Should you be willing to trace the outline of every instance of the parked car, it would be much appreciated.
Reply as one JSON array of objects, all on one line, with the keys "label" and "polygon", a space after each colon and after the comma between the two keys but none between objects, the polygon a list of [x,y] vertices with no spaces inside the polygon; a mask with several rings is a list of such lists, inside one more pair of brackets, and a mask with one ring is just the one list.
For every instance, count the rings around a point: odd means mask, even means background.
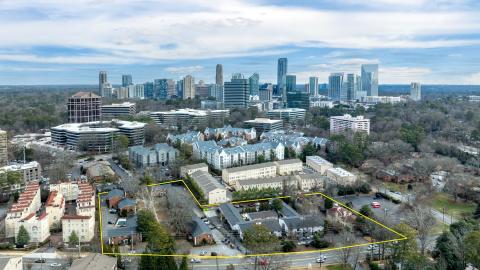
[{"label": "parked car", "polygon": [[192,263],[201,263],[201,259],[199,258],[193,258],[189,261]]},{"label": "parked car", "polygon": [[46,259],[38,259],[34,261],[36,262],[34,263],[46,263]]},{"label": "parked car", "polygon": [[319,263],[324,263],[326,261],[327,257],[325,255],[321,255],[320,257],[316,259],[316,262]]},{"label": "parked car", "polygon": [[53,267],[60,267],[63,266],[59,263],[51,263],[50,266]]},{"label": "parked car", "polygon": [[375,201],[371,203],[371,206],[374,208],[380,208],[381,206],[382,205],[378,202]]},{"label": "parked car", "polygon": [[378,245],[374,244],[370,244],[370,246],[369,244],[367,249],[370,251],[370,250],[374,250],[378,248]]},{"label": "parked car", "polygon": [[202,256],[204,256],[209,252],[205,251],[201,251],[200,254]]},{"label": "parked car", "polygon": [[266,259],[263,259],[259,260],[259,265],[264,266],[265,266],[269,265],[269,261]]}]

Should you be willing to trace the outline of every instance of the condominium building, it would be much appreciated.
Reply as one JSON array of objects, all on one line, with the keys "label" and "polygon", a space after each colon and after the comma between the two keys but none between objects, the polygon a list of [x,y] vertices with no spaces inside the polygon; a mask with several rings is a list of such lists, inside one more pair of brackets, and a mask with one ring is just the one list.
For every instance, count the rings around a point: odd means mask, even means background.
[{"label": "condominium building", "polygon": [[124,102],[122,103],[115,103],[108,105],[102,105],[101,107],[101,111],[103,116],[113,116],[111,117],[120,116],[131,116],[135,115],[136,111],[136,104],[131,102]]},{"label": "condominium building", "polygon": [[68,98],[67,105],[68,117],[69,123],[82,123],[95,121],[99,121],[101,118],[101,97],[91,92],[79,92]]},{"label": "condominium building", "polygon": [[421,84],[417,82],[412,82],[410,88],[410,99],[412,99],[414,101],[420,101],[421,99]]},{"label": "condominium building", "polygon": [[[24,191],[20,194],[19,198],[16,203],[12,204],[12,205],[8,211],[5,220],[5,237],[7,238],[16,237],[20,226],[20,222],[28,217],[28,219],[33,218],[32,221],[36,220],[35,215],[39,210],[41,206],[40,195],[40,189],[38,183],[34,182],[33,183],[27,184]],[[37,238],[38,243],[44,241]],[[43,238],[43,235],[39,235],[40,238]]]},{"label": "condominium building", "polygon": [[12,164],[7,166],[1,167],[0,168],[0,174],[4,172],[19,172],[22,177],[23,183],[28,183],[41,180],[42,173],[41,164],[36,161],[32,161],[27,163]]},{"label": "condominium building", "polygon": [[282,189],[287,188],[294,189],[298,189],[305,192],[313,190],[322,190],[328,180],[328,178],[317,173],[311,174],[302,174],[290,176],[276,176],[268,178],[256,178],[248,179],[241,181],[237,181],[234,186],[236,190],[245,190],[256,189],[258,190],[270,188],[275,189]]},{"label": "condominium building", "polygon": [[231,168],[223,169],[222,172],[222,181],[231,186],[235,186],[237,182],[247,180],[247,179],[268,178],[275,177],[277,174],[277,165],[273,162],[266,162],[268,163],[263,163]]},{"label": "condominium building", "polygon": [[277,170],[277,172],[276,170],[277,175],[290,175],[296,173],[301,172],[303,168],[303,162],[299,159],[286,159],[288,160],[284,160],[276,161],[274,162],[276,166]]},{"label": "condominium building", "polygon": [[8,164],[8,152],[7,148],[8,142],[8,135],[6,131],[0,130],[0,166],[2,166]]},{"label": "condominium building", "polygon": [[265,132],[284,129],[283,128],[283,120],[274,120],[266,118],[255,118],[254,120],[250,120],[244,121],[244,127],[249,128],[255,128],[258,134]]},{"label": "condominium building", "polygon": [[356,180],[356,176],[342,168],[338,167],[333,167],[335,168],[328,168],[325,175],[335,182],[340,185],[350,185],[354,184]]},{"label": "condominium building", "polygon": [[224,203],[228,201],[226,193],[226,188],[222,185],[209,173],[204,171],[199,170],[189,174],[191,178],[197,185],[201,190],[206,199],[208,204],[217,204]]},{"label": "condominium building", "polygon": [[51,128],[51,138],[53,143],[57,145],[66,147],[67,149],[85,151],[92,151],[105,152],[111,150],[117,135],[125,135],[129,140],[129,145],[142,145],[144,142],[144,131],[146,124],[139,122],[124,121],[113,119],[112,121],[64,124]]},{"label": "condominium building", "polygon": [[180,169],[180,176],[184,178],[188,175],[190,175],[198,171],[202,171],[207,173],[209,172],[208,167],[208,165],[204,163],[197,163],[199,164],[195,164],[183,166]]},{"label": "condominium building", "polygon": [[173,147],[165,143],[159,143],[152,148],[148,148],[141,146],[133,146],[129,148],[129,159],[135,164],[139,166],[153,166],[158,165],[165,166],[174,163],[176,159],[179,155],[179,151]]},{"label": "condominium building", "polygon": [[297,108],[286,108],[284,109],[278,109],[270,110],[266,113],[270,119],[280,119],[286,122],[289,122],[294,123],[299,120],[305,121],[306,110],[305,109]]},{"label": "condominium building", "polygon": [[74,230],[77,235],[80,242],[89,242],[93,239],[94,235],[95,220],[94,216],[67,215],[65,215],[61,218],[62,222],[62,237],[64,242],[67,243],[69,242],[69,238]]},{"label": "condominium building", "polygon": [[306,159],[306,165],[311,168],[317,172],[323,174],[321,175],[325,175],[327,170],[331,168],[333,168],[333,164],[328,161],[324,159],[319,156],[307,156]]},{"label": "condominium building", "polygon": [[362,116],[353,117],[348,114],[341,116],[334,116],[330,117],[330,132],[333,134],[342,132],[346,130],[351,130],[354,132],[366,132],[368,135],[370,132],[370,119],[367,119]]},{"label": "condominium building", "polygon": [[55,225],[61,225],[61,218],[63,215],[65,211],[65,198],[62,193],[61,193],[57,191],[51,191],[49,195],[45,204],[46,212],[47,213],[49,218],[48,219],[49,226],[51,227]]},{"label": "condominium building", "polygon": [[202,110],[190,109],[182,109],[166,111],[155,112],[151,112],[150,115],[157,125],[178,126],[187,126],[203,124],[207,124],[209,120],[215,120],[213,119],[223,120],[229,117],[229,110]]},{"label": "condominium building", "polygon": [[195,91],[195,86],[194,77],[190,75],[188,75],[183,78],[183,99],[189,99],[187,98],[194,99],[196,94]]}]

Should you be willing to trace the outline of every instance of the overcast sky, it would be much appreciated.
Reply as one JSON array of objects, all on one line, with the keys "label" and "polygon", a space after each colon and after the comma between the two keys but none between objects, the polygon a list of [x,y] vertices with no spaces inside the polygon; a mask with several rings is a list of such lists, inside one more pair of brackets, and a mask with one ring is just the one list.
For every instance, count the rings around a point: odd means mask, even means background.
[{"label": "overcast sky", "polygon": [[234,71],[248,75],[258,71],[261,82],[275,82],[277,58],[288,57],[288,74],[297,74],[297,83],[305,83],[309,76],[318,76],[320,82],[325,82],[331,72],[359,72],[361,63],[378,63],[380,67],[380,84],[407,83],[417,81],[427,84],[480,84],[480,0],[289,0],[272,1],[264,0],[177,0],[173,1],[159,0],[144,1],[126,0],[44,0],[40,1],[0,0],[0,84],[97,84],[99,70],[107,70],[110,82],[117,84],[121,82],[121,74],[132,74],[135,84],[159,78],[178,79],[187,74],[193,75],[197,81],[214,82],[215,64],[223,63],[226,81]]}]

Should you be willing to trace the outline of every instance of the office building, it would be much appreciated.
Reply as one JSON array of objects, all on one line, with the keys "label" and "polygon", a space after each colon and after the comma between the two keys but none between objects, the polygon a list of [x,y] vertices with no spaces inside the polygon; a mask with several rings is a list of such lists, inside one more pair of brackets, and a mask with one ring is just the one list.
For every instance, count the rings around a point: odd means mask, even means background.
[{"label": "office building", "polygon": [[400,96],[363,96],[359,101],[363,103],[370,104],[380,104],[378,103],[387,104],[393,104],[406,102],[406,100],[404,97]]},{"label": "office building", "polygon": [[107,77],[107,72],[105,71],[100,71],[99,74],[99,89],[98,94],[101,95],[102,95],[102,88],[103,84],[107,83],[108,82]]},{"label": "office building", "polygon": [[211,97],[213,97],[219,102],[223,102],[224,98],[223,86],[221,85],[215,84],[211,84],[208,89],[210,98]]},{"label": "office building", "polygon": [[154,83],[152,82],[145,82],[144,85],[144,94],[145,98],[149,99],[153,99],[154,97]]},{"label": "office building", "polygon": [[421,84],[417,82],[412,82],[410,88],[410,99],[414,101],[420,101],[421,99]]},{"label": "office building", "polygon": [[185,81],[181,80],[178,80],[176,83],[176,88],[175,86],[177,98],[178,97],[183,98],[183,84],[184,86],[183,82]]},{"label": "office building", "polygon": [[184,77],[183,82],[183,99],[189,99],[187,98],[194,99],[196,94],[195,92],[195,88],[194,77],[190,75],[188,75]]},{"label": "office building", "polygon": [[216,73],[215,84],[221,86],[223,86],[224,83],[223,78],[223,68],[222,64],[217,64],[216,67]]},{"label": "office building", "polygon": [[286,75],[286,89],[287,93],[296,91],[296,75]]},{"label": "office building", "polygon": [[223,120],[229,117],[229,110],[207,110],[185,109],[180,109],[176,110],[165,111],[155,112],[151,112],[150,115],[157,125],[163,125],[172,126],[176,127],[180,125],[187,126],[208,124],[208,120]]},{"label": "office building", "polygon": [[195,85],[195,92],[196,96],[203,97],[205,98],[208,97],[209,91],[209,86],[205,84],[203,80],[200,80],[198,84]]},{"label": "office building", "polygon": [[272,100],[273,92],[273,85],[271,84],[264,84],[260,87],[259,92],[259,97],[260,101],[268,101]]},{"label": "office building", "polygon": [[129,97],[129,88],[127,87],[122,87],[115,89],[115,95],[117,99],[128,99]]},{"label": "office building", "polygon": [[353,117],[348,114],[341,116],[334,116],[330,117],[330,132],[333,134],[340,133],[347,130],[350,130],[354,132],[366,132],[368,135],[370,132],[370,119],[367,119],[362,116]]},{"label": "office building", "polygon": [[266,118],[255,118],[254,120],[250,120],[244,121],[244,127],[249,128],[255,128],[256,132],[259,134],[270,131],[283,129],[283,121],[281,120],[274,120]]},{"label": "office building", "polygon": [[115,103],[108,105],[102,105],[101,107],[101,111],[103,116],[108,116],[112,117],[119,116],[131,116],[135,115],[136,111],[136,104],[131,102],[124,102],[122,103]]},{"label": "office building", "polygon": [[153,98],[156,99],[163,100],[167,99],[169,86],[168,81],[167,79],[155,79],[153,85]]},{"label": "office building", "polygon": [[142,84],[137,84],[135,85],[130,85],[129,88],[129,92],[131,88],[133,91],[132,98],[137,99],[144,99],[144,85]]},{"label": "office building", "polygon": [[53,144],[64,147],[71,150],[103,152],[110,151],[117,135],[125,135],[129,140],[129,145],[143,145],[144,141],[144,130],[146,123],[115,120],[112,121],[77,123],[64,124],[51,128],[51,139]]},{"label": "office building", "polygon": [[0,166],[3,166],[8,164],[8,134],[6,131],[2,130],[0,130]]},{"label": "office building", "polygon": [[132,75],[128,75],[128,74],[126,75],[122,75],[122,87],[128,87],[128,86],[133,84],[132,81]]},{"label": "office building", "polygon": [[167,98],[171,98],[175,96],[176,96],[177,92],[176,93],[176,88],[175,81],[171,79],[167,79]]},{"label": "office building", "polygon": [[311,96],[318,97],[319,93],[318,88],[318,77],[310,77],[309,80],[309,91]]},{"label": "office building", "polygon": [[242,74],[233,74],[232,78],[230,82],[224,82],[224,106],[226,109],[237,108],[246,108],[247,106],[249,94],[249,81],[244,78]]},{"label": "office building", "polygon": [[101,118],[101,97],[91,92],[79,92],[68,98],[67,104],[68,116],[69,123],[82,123],[86,122],[99,121]]},{"label": "office building", "polygon": [[310,108],[316,107],[323,108],[333,108],[334,106],[334,102],[329,100],[311,99],[310,102]]},{"label": "office building", "polygon": [[362,83],[361,76],[357,75],[355,75],[355,87],[354,100],[359,100],[363,97],[365,97],[367,96],[366,91],[363,91],[362,88]]},{"label": "office building", "polygon": [[303,109],[308,110],[310,106],[310,95],[309,93],[298,91],[294,91],[296,92],[287,92],[287,107],[290,108],[299,108]]},{"label": "office building", "polygon": [[[329,77],[328,93],[328,97],[334,101],[341,101],[343,96],[342,93],[344,89],[344,74],[342,73],[331,73]],[[345,97],[346,99],[346,94]]]},{"label": "office building", "polygon": [[480,96],[478,95],[470,95],[466,97],[469,102],[480,102]]},{"label": "office building", "polygon": [[101,97],[106,98],[112,98],[113,96],[114,89],[111,84],[107,82],[107,83],[102,84],[101,91]]},{"label": "office building", "polygon": [[356,79],[356,75],[350,73],[346,75],[345,87],[346,97],[345,101],[350,101],[355,99],[356,87],[357,86]]},{"label": "office building", "polygon": [[258,96],[259,94],[259,74],[257,73],[255,73],[249,77],[249,95],[254,96]]},{"label": "office building", "polygon": [[361,66],[361,69],[362,91],[366,91],[367,96],[378,96],[378,64],[365,64]]},{"label": "office building", "polygon": [[277,70],[277,81],[276,90],[274,93],[275,96],[283,96],[285,94],[286,97],[286,77],[288,70],[288,62],[287,58],[280,58],[278,59]]},{"label": "office building", "polygon": [[280,119],[286,122],[294,123],[299,120],[305,121],[306,110],[305,109],[297,108],[287,108],[283,109],[276,109],[267,111],[267,114],[270,119]]}]

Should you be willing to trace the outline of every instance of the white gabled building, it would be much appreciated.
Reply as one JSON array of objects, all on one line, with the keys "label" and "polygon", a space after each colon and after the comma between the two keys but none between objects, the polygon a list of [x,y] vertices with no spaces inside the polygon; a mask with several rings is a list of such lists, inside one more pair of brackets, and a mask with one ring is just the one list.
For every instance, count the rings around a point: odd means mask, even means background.
[{"label": "white gabled building", "polygon": [[25,190],[21,194],[17,202],[13,204],[7,212],[5,220],[5,238],[15,237],[18,231],[17,224],[22,220],[35,213],[39,210],[41,206],[40,195],[40,191],[38,183],[34,182],[26,185]]},{"label": "white gabled building", "polygon": [[208,204],[217,204],[224,203],[228,201],[225,186],[221,185],[214,177],[207,172],[203,171],[196,171],[189,175],[192,180],[196,183],[203,193]]},{"label": "white gabled building", "polygon": [[333,167],[335,168],[331,168],[327,169],[326,173],[327,177],[328,177],[335,182],[341,185],[353,185],[356,180],[356,176],[350,172],[342,168],[338,167]]},{"label": "white gabled building", "polygon": [[52,191],[49,195],[45,204],[46,208],[46,212],[48,215],[48,222],[50,227],[54,225],[55,224],[60,224],[61,218],[63,216],[65,209],[65,201],[64,197],[61,192],[56,191]]},{"label": "white gabled building", "polygon": [[70,215],[64,215],[62,218],[62,236],[64,243],[68,243],[70,236],[74,230],[77,235],[80,242],[88,242],[92,240],[94,236],[95,219],[94,216]]}]

